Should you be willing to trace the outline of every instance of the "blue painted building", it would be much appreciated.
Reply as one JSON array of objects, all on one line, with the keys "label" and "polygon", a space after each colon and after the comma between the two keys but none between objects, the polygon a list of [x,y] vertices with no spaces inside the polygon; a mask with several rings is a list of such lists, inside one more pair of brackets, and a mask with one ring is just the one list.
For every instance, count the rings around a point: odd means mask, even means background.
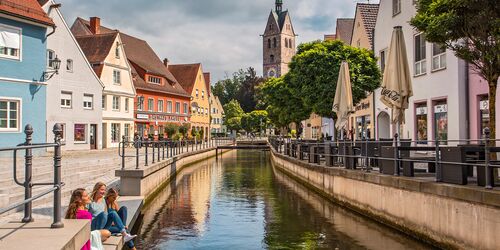
[{"label": "blue painted building", "polygon": [[45,142],[46,136],[46,86],[44,74],[47,70],[46,40],[49,33],[55,28],[52,21],[41,8],[37,0],[27,1],[4,0],[0,2],[0,147],[16,145],[24,141],[24,127],[27,123],[34,127],[33,142]]}]

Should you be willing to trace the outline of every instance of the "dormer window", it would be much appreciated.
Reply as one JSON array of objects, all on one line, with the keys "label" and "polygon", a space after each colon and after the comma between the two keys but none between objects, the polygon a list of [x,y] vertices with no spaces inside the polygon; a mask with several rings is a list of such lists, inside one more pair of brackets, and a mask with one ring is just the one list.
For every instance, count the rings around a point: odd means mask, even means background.
[{"label": "dormer window", "polygon": [[120,50],[119,46],[120,46],[119,42],[116,42],[115,53],[115,57],[119,59],[120,57]]},{"label": "dormer window", "polygon": [[154,84],[159,84],[157,85],[161,84],[161,78],[159,77],[152,76],[148,76],[148,82]]}]

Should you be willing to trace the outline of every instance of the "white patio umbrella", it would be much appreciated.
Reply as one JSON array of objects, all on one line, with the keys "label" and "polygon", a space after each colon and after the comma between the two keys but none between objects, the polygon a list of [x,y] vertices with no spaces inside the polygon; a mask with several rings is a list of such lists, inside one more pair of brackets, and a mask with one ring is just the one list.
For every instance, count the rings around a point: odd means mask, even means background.
[{"label": "white patio umbrella", "polygon": [[[347,124],[349,116],[354,110],[353,100],[352,95],[352,91],[350,77],[348,62],[344,61],[341,64],[336,89],[333,106],[333,110],[337,115],[337,120],[335,124],[337,129],[341,129]],[[342,137],[344,136],[342,130]]]},{"label": "white patio umbrella", "polygon": [[380,100],[388,107],[392,109],[392,123],[397,124],[397,128],[399,132],[400,123],[405,123],[405,118],[404,113],[407,108],[408,110],[409,98],[413,95],[411,79],[409,68],[408,61],[402,28],[401,26],[396,26],[394,28],[388,54],[388,60],[384,71],[382,87]]}]

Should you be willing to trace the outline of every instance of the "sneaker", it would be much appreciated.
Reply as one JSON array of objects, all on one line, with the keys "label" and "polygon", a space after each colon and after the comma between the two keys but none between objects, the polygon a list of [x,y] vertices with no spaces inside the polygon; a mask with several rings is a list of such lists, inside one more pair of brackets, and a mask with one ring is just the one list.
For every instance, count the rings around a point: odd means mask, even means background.
[{"label": "sneaker", "polygon": [[124,234],[124,242],[128,242],[132,240],[136,237],[138,236],[136,235],[131,235],[127,233],[128,234]]}]

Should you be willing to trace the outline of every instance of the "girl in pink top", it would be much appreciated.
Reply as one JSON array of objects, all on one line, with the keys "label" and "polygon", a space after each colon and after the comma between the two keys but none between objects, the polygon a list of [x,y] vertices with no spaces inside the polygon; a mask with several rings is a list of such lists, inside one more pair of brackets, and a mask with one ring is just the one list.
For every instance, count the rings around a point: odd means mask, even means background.
[{"label": "girl in pink top", "polygon": [[[86,191],[82,188],[78,188],[72,192],[72,194],[65,218],[68,219],[83,219],[92,220],[92,216],[90,212],[87,211],[86,207],[91,201]],[[105,241],[112,234],[107,230],[100,230],[101,236],[102,241]],[[82,250],[91,250],[91,243],[89,239],[81,249]]]}]

